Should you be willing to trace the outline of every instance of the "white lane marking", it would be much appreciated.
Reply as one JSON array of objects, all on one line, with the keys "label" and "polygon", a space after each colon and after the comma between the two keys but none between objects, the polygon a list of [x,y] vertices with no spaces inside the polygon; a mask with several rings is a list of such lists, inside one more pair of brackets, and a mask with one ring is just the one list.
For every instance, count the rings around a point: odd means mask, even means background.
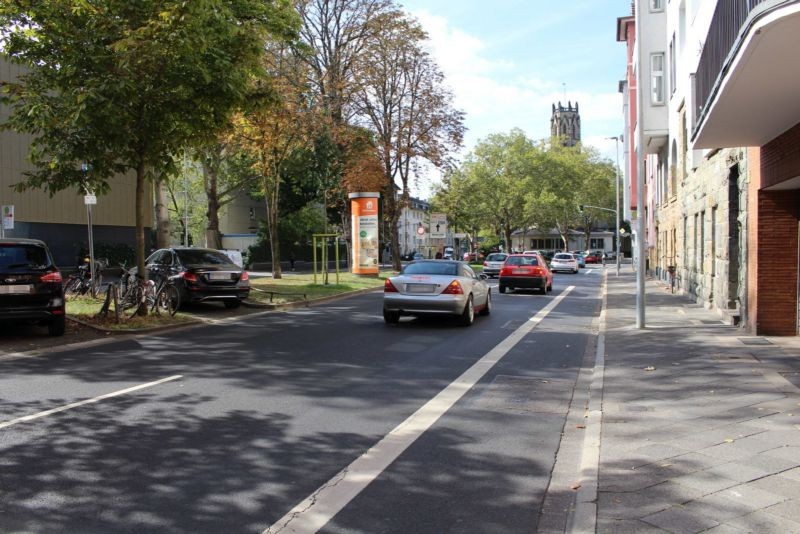
[{"label": "white lane marking", "polygon": [[0,430],[16,424],[37,419],[65,411],[102,400],[122,395],[150,387],[166,382],[180,379],[184,375],[175,375],[170,377],[109,393],[92,398],[44,411],[0,423]]},{"label": "white lane marking", "polygon": [[296,506],[266,530],[263,534],[316,532],[325,525],[342,509],[377,477],[444,414],[517,344],[549,314],[576,286],[568,286],[562,293],[498,344],[443,390],[390,432],[385,437]]}]

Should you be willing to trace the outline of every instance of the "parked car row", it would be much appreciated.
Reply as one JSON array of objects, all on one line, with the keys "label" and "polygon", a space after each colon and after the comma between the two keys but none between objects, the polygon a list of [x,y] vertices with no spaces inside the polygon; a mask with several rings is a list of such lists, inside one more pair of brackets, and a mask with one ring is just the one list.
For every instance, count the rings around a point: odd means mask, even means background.
[{"label": "parked car row", "polygon": [[[65,303],[62,273],[56,265],[46,244],[41,240],[3,237],[0,241],[0,322],[30,322],[47,326],[50,336],[62,336],[65,331]],[[147,278],[167,277],[179,291],[181,303],[212,301],[222,302],[227,308],[236,308],[249,296],[250,288],[248,272],[238,266],[224,253],[217,250],[185,247],[174,247],[155,251],[146,260]],[[123,285],[138,273],[135,268],[128,272],[128,280],[122,280]]]}]

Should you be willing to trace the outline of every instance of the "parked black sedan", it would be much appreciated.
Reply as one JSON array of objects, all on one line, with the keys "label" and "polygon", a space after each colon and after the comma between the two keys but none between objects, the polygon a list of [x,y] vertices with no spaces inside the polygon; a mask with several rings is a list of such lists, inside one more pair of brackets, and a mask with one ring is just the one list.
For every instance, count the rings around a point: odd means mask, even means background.
[{"label": "parked black sedan", "polygon": [[0,321],[22,321],[39,323],[47,326],[50,336],[62,336],[65,331],[65,307],[61,273],[54,263],[51,255],[45,243],[39,240],[16,238],[2,238],[0,242]]},{"label": "parked black sedan", "polygon": [[157,250],[146,259],[146,268],[150,279],[166,276],[174,280],[179,291],[181,303],[209,301],[220,301],[228,308],[237,308],[243,300],[249,296],[250,286],[248,272],[233,263],[227,255],[217,250],[211,249],[187,247],[174,247]]}]

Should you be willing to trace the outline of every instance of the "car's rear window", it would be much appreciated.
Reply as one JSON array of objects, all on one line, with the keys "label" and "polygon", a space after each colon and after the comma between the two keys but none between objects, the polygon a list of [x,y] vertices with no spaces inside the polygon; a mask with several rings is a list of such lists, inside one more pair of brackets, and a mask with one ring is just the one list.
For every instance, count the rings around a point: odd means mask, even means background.
[{"label": "car's rear window", "polygon": [[501,253],[494,253],[489,255],[486,259],[488,260],[486,261],[505,261],[508,256],[507,254]]},{"label": "car's rear window", "polygon": [[458,273],[458,264],[454,262],[430,261],[425,261],[407,264],[401,273],[405,275],[416,274],[441,275],[447,275],[456,276]]},{"label": "car's rear window", "polygon": [[176,252],[181,261],[185,265],[233,265],[233,264],[229,257],[223,253],[211,250],[196,249],[198,250],[177,250]]},{"label": "car's rear window", "polygon": [[560,254],[555,254],[554,259],[566,260],[570,260],[574,258],[571,254],[562,253]]},{"label": "car's rear window", "polygon": [[537,256],[509,256],[505,261],[505,265],[518,266],[535,266],[539,264]]},{"label": "car's rear window", "polygon": [[19,268],[28,268],[43,269],[49,265],[50,263],[46,250],[41,246],[29,244],[0,244],[0,268],[12,269]]}]

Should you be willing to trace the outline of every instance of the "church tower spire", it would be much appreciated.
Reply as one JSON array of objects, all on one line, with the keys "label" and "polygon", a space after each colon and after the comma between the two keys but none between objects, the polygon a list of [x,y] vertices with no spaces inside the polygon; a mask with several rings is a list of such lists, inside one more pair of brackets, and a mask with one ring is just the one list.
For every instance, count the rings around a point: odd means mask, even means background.
[{"label": "church tower spire", "polygon": [[574,106],[569,100],[566,107],[559,100],[558,105],[553,104],[552,108],[551,127],[551,136],[561,138],[564,146],[574,146],[581,141],[581,133],[579,109],[577,101]]}]

